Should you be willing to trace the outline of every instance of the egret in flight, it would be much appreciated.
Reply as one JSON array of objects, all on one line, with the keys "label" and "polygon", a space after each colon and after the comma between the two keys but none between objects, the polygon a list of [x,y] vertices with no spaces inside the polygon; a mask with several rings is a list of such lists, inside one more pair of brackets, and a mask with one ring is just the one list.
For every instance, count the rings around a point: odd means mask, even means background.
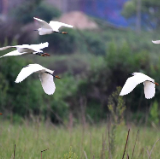
[{"label": "egret in flight", "polygon": [[155,85],[160,85],[154,81],[155,80],[146,75],[142,73],[135,72],[131,74],[134,75],[126,80],[128,81],[125,82],[125,84],[120,93],[120,96],[123,96],[131,92],[138,84],[143,83],[144,87],[144,91],[145,97],[146,99],[150,99],[154,97],[155,93]]},{"label": "egret in flight", "polygon": [[55,21],[51,21],[48,23],[45,21],[35,17],[33,17],[39,24],[39,25],[42,27],[36,30],[37,31],[39,32],[39,35],[43,35],[47,34],[56,33],[67,34],[67,32],[59,32],[59,28],[62,27],[74,28],[72,27],[74,26],[66,24],[61,22]]},{"label": "egret in flight", "polygon": [[37,72],[39,73],[39,77],[44,91],[46,94],[51,95],[55,92],[56,87],[54,82],[53,79],[54,78],[60,79],[60,77],[55,75],[54,76],[54,71],[53,71],[42,66],[38,64],[31,64],[27,65],[28,66],[22,68],[22,69],[18,75],[15,81],[16,83],[20,83],[21,82],[26,78],[33,73]]},{"label": "egret in flight", "polygon": [[32,45],[24,44],[22,45],[8,46],[0,48],[0,51],[5,50],[11,48],[16,48],[17,50],[12,51],[2,56],[0,56],[0,58],[8,56],[17,56],[25,54],[34,54],[42,56],[49,56],[49,54],[48,53],[44,53],[42,49],[48,47],[49,43],[47,42],[39,44],[30,44]]}]

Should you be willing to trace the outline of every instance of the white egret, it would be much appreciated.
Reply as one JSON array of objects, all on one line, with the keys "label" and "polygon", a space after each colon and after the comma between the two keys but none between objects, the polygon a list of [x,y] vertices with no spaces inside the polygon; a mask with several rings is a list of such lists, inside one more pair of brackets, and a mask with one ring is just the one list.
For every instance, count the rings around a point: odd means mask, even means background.
[{"label": "white egret", "polygon": [[33,17],[39,24],[39,25],[42,27],[36,30],[37,31],[39,32],[39,35],[43,35],[47,34],[56,33],[67,34],[67,32],[59,32],[59,28],[62,27],[74,28],[72,27],[74,26],[66,24],[61,22],[55,21],[51,21],[48,23],[45,21],[35,17]]},{"label": "white egret", "polygon": [[155,93],[155,85],[160,85],[154,81],[155,80],[146,75],[142,73],[135,72],[131,74],[134,75],[126,80],[128,81],[125,82],[125,84],[120,93],[120,96],[123,96],[131,92],[138,84],[143,83],[144,87],[144,91],[145,97],[146,99],[150,99],[154,97]]},{"label": "white egret", "polygon": [[0,51],[5,50],[11,48],[16,48],[17,50],[12,51],[2,56],[0,56],[0,58],[8,56],[17,56],[25,54],[36,54],[42,56],[49,56],[49,54],[45,53],[44,54],[42,49],[48,47],[49,43],[47,42],[39,44],[30,44],[32,45],[24,44],[22,45],[8,46],[0,48]]},{"label": "white egret", "polygon": [[152,39],[152,43],[156,44],[160,44],[160,40],[153,41]]},{"label": "white egret", "polygon": [[55,75],[54,76],[54,71],[53,71],[42,66],[38,64],[31,64],[27,65],[28,66],[22,68],[22,69],[18,75],[15,81],[16,83],[20,83],[21,82],[26,78],[33,73],[37,72],[39,73],[39,77],[44,91],[46,94],[50,95],[54,93],[56,88],[55,85],[55,84],[53,80],[54,77],[58,79],[60,79],[60,77]]}]

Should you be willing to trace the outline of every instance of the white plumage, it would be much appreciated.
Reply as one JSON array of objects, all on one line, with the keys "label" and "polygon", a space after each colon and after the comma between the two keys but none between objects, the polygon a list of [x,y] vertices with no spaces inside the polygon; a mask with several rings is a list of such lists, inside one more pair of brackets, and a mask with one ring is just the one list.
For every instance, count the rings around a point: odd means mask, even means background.
[{"label": "white plumage", "polygon": [[154,97],[155,93],[155,84],[158,85],[158,83],[155,83],[154,79],[153,79],[146,75],[142,73],[135,72],[131,75],[133,75],[132,77],[128,78],[126,82],[125,83],[125,84],[120,93],[120,96],[123,96],[131,92],[138,84],[143,83],[144,85],[144,90],[145,98],[150,99]]},{"label": "white plumage", "polygon": [[0,58],[8,56],[17,56],[25,54],[31,54],[46,55],[50,55],[42,52],[44,51],[41,49],[48,47],[49,43],[47,42],[39,44],[30,44],[32,45],[24,44],[22,45],[8,46],[0,48],[0,51],[5,50],[11,48],[16,48],[17,50],[12,51],[2,56],[0,56]]},{"label": "white plumage", "polygon": [[39,35],[52,34],[50,33],[56,32],[64,34],[66,34],[66,32],[59,32],[59,29],[62,27],[74,28],[72,27],[74,26],[66,24],[61,22],[55,21],[51,21],[48,23],[45,21],[35,17],[33,17],[39,24],[39,25],[42,27],[38,29]]},{"label": "white plumage", "polygon": [[152,43],[156,44],[160,44],[160,40],[153,41],[152,39]]},{"label": "white plumage", "polygon": [[29,64],[29,65],[23,68],[22,69],[20,73],[18,75],[15,81],[16,83],[20,83],[21,82],[26,78],[33,73],[37,72],[39,73],[39,77],[44,91],[46,94],[50,95],[54,93],[56,88],[55,85],[54,80],[53,82],[53,77],[60,79],[59,77],[54,75],[54,71],[53,71],[42,66],[38,64]]}]

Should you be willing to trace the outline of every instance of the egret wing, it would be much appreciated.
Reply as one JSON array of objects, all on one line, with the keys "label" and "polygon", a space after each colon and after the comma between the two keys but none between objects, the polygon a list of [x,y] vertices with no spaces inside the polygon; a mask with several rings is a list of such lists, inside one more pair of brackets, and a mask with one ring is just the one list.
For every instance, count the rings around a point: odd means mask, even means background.
[{"label": "egret wing", "polygon": [[27,66],[22,68],[22,69],[18,75],[15,81],[16,83],[20,83],[22,81],[26,78],[33,73],[40,71],[45,70],[45,68],[38,64],[31,64]]},{"label": "egret wing", "polygon": [[155,93],[155,84],[149,81],[146,81],[142,84],[144,84],[144,90],[145,98],[150,99],[154,97]]},{"label": "egret wing", "polygon": [[5,50],[7,49],[17,47],[15,46],[8,46],[0,48],[0,51]]},{"label": "egret wing", "polygon": [[36,50],[39,49],[37,50],[45,48],[49,46],[49,43],[47,42],[39,44],[31,44],[29,48]]},{"label": "egret wing", "polygon": [[58,32],[60,27],[64,27],[73,28],[73,26],[71,25],[66,24],[61,22],[55,21],[50,21],[49,25],[51,26],[53,30]]},{"label": "egret wing", "polygon": [[152,43],[156,44],[160,44],[160,40],[153,41],[152,39]]},{"label": "egret wing", "polygon": [[47,73],[43,72],[42,71],[39,75],[40,80],[43,88],[46,94],[50,95],[54,93],[56,88],[55,84],[53,80],[53,76]]},{"label": "egret wing", "polygon": [[45,21],[41,19],[34,17],[33,17],[39,24],[42,28],[51,29],[52,29],[49,24]]},{"label": "egret wing", "polygon": [[146,80],[145,76],[137,75],[138,76],[133,76],[127,79],[127,82],[126,80],[125,84],[122,89],[120,93],[120,97],[121,96],[125,95],[129,93],[139,84],[145,81]]},{"label": "egret wing", "polygon": [[27,53],[28,52],[23,52],[21,53],[16,50],[15,50],[13,51],[12,51],[2,56],[0,56],[0,58],[8,56],[17,56],[22,55]]}]

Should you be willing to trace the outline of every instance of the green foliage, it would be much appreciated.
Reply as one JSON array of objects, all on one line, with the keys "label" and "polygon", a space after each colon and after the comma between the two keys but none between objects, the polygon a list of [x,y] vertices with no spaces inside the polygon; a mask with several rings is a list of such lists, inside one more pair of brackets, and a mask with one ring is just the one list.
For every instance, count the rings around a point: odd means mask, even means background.
[{"label": "green foliage", "polygon": [[72,151],[72,146],[70,146],[69,153],[64,155],[64,159],[78,159],[78,156],[73,152]]},{"label": "green foliage", "polygon": [[88,52],[95,55],[99,55],[101,56],[105,55],[106,49],[106,48],[103,38],[102,40],[98,33],[94,33],[90,31],[82,31],[74,29],[64,28],[59,32],[65,31],[69,34],[55,34],[55,32],[53,37],[53,34],[49,35],[40,36],[38,40],[36,41],[43,42],[48,41],[50,45],[49,49],[47,49],[51,52],[63,54],[72,54],[76,52],[88,53]]},{"label": "green foliage", "polygon": [[55,8],[52,6],[48,5],[41,0],[34,0],[30,1],[26,1],[21,4],[15,9],[10,11],[10,16],[14,18],[17,22],[24,24],[26,24],[33,21],[33,17],[38,17],[47,21],[49,21],[56,17],[59,17],[61,13],[60,12],[57,8]]},{"label": "green foliage", "polygon": [[[39,114],[39,113],[43,104],[42,99],[42,94],[43,92],[40,85],[40,82],[37,83],[37,80],[33,80],[32,76],[27,78],[32,80],[25,80],[21,83],[17,84],[14,82],[18,74],[22,68],[30,63],[32,63],[32,61],[23,59],[22,57],[5,57],[1,59],[0,68],[0,76],[1,80],[0,89],[0,110],[6,115],[11,117],[12,121],[18,121],[20,122],[21,117],[29,116],[30,112],[32,112],[35,114]],[[7,51],[1,51],[2,55],[8,53],[8,49]],[[15,42],[13,42],[12,45],[15,45]],[[5,44],[6,46],[7,44],[7,40]]]},{"label": "green foliage", "polygon": [[155,28],[159,28],[160,27],[159,23],[160,25],[160,17],[159,19],[160,15],[159,11],[160,5],[160,1],[154,0],[134,0],[130,1],[127,1],[124,6],[124,8],[122,12],[122,15],[126,17],[127,18],[135,17],[137,15],[137,11],[138,1],[140,1],[141,9],[141,17],[143,24],[147,25],[147,28],[151,28],[151,29]]},{"label": "green foliage", "polygon": [[[16,143],[16,150],[15,159],[39,159],[41,156],[41,151],[48,148],[48,150],[43,153],[42,158],[47,159],[55,159],[70,158],[75,159],[79,158],[84,159],[87,157],[89,159],[95,158],[96,159],[101,159],[102,148],[104,154],[103,158],[107,159],[111,158],[118,159],[122,158],[124,147],[126,141],[127,127],[123,126],[114,131],[115,136],[114,141],[114,148],[115,152],[110,157],[111,148],[109,148],[108,127],[106,130],[106,123],[99,126],[88,126],[84,131],[82,126],[78,126],[74,127],[71,131],[63,127],[56,127],[52,125],[45,125],[41,123],[31,123],[25,122],[25,124],[18,125],[16,124],[11,124],[5,121],[0,117],[1,143],[0,150],[1,148],[0,156],[2,159],[6,159],[13,158],[14,154],[14,146]],[[133,158],[138,159],[147,159],[149,154],[142,149],[145,148],[150,152],[152,149],[151,158],[160,158],[159,147],[160,149],[160,143],[155,143],[159,138],[159,128],[155,129],[153,128],[139,127],[130,125],[130,133],[128,141],[127,149],[126,154],[129,154],[129,157],[131,157],[133,149],[135,142],[137,131],[139,128],[138,140],[136,141],[136,145]]]},{"label": "green foliage", "polygon": [[116,136],[115,132],[117,131],[117,126],[121,127],[125,124],[124,117],[124,112],[126,108],[125,104],[124,103],[123,98],[119,96],[119,95],[121,88],[122,87],[117,87],[116,91],[111,94],[108,99],[108,109],[111,113],[110,116],[112,119],[113,124],[111,124],[110,129],[111,127],[110,132],[110,136],[109,134],[110,139],[109,144],[112,156],[114,153],[115,155],[115,143],[116,143],[115,141],[116,137],[114,136]]},{"label": "green foliage", "polygon": [[38,17],[42,19],[43,19],[48,22],[55,18],[59,17],[61,14],[60,10],[59,10],[55,7],[54,6],[50,6],[49,4],[44,3],[44,2],[43,0],[41,4],[40,2],[40,6],[39,4],[34,11],[31,16],[31,17],[33,21],[33,17]]},{"label": "green foliage", "polygon": [[149,117],[149,121],[150,123],[154,123],[156,125],[160,124],[159,123],[159,116],[158,107],[158,103],[156,100],[151,107]]},{"label": "green foliage", "polygon": [[110,97],[109,95],[108,102],[108,108],[111,113],[112,116],[115,123],[116,124],[120,124],[124,125],[125,121],[124,123],[124,112],[126,108],[125,104],[124,103],[123,99],[120,95],[119,97],[120,90],[121,92],[121,87],[117,87],[117,90],[115,92],[114,91]]},{"label": "green foliage", "polygon": [[90,53],[97,55],[105,55],[106,49],[105,44],[103,40],[99,35],[98,33],[94,34],[96,33],[86,31],[82,33],[81,34],[82,38],[83,36],[83,41],[86,43],[84,44],[88,46],[87,47]]}]

